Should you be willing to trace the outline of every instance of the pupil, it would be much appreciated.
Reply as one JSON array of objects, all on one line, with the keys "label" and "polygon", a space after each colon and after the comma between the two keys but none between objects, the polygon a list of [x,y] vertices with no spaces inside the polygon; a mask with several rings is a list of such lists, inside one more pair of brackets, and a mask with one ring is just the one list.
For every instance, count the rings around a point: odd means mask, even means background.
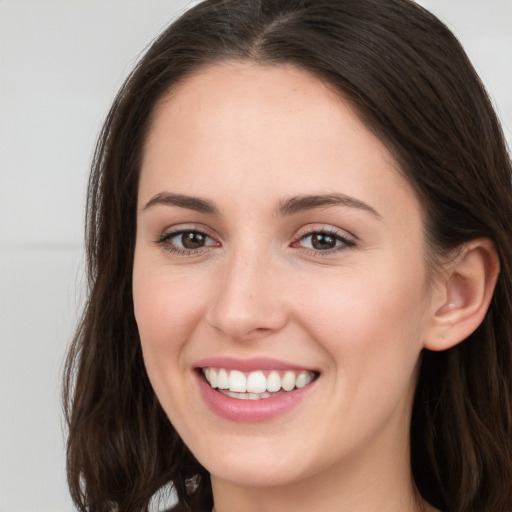
[{"label": "pupil", "polygon": [[183,233],[182,238],[182,243],[185,248],[190,249],[195,249],[203,247],[205,242],[205,237],[201,233],[193,232],[186,232],[188,233]]},{"label": "pupil", "polygon": [[312,238],[312,245],[315,249],[322,250],[331,249],[336,246],[336,239],[332,235],[324,234],[314,234]]}]

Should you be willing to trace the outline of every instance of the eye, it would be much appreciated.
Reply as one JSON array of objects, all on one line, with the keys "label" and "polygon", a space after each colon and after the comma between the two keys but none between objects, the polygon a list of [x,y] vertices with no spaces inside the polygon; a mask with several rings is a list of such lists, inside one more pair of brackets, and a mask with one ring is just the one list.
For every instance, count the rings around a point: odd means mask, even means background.
[{"label": "eye", "polygon": [[203,233],[196,231],[186,231],[174,235],[168,239],[169,242],[178,247],[191,250],[200,248],[205,246],[207,242],[208,237]]},{"label": "eye", "polygon": [[347,237],[342,235],[339,233],[326,230],[318,230],[303,235],[292,245],[295,247],[300,247],[317,252],[328,253],[342,250],[354,246],[355,242]]},{"label": "eye", "polygon": [[218,242],[202,231],[190,229],[186,229],[163,234],[157,241],[157,244],[162,246],[169,251],[182,254],[193,253],[200,251],[205,248],[219,246]]}]

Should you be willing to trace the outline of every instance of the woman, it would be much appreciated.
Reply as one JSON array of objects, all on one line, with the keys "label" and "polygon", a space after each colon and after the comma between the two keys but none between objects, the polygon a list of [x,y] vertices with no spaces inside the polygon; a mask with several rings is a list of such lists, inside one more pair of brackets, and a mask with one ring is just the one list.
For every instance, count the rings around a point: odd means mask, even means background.
[{"label": "woman", "polygon": [[158,489],[172,482],[179,501],[176,510],[255,511],[508,511],[512,509],[511,390],[512,366],[511,238],[508,223],[512,215],[511,167],[500,127],[484,90],[456,39],[435,17],[408,0],[221,0],[203,2],[186,13],[156,40],[118,94],[101,134],[90,180],[88,210],[89,301],[69,355],[65,392],[69,427],[68,473],[71,492],[80,511],[143,511]]}]

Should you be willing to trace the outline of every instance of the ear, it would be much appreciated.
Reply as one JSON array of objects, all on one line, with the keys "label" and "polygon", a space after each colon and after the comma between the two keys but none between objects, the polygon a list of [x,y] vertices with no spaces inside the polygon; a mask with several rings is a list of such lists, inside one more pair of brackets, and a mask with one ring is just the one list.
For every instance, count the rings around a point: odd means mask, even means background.
[{"label": "ear", "polygon": [[433,295],[431,323],[424,339],[424,348],[436,351],[440,351],[453,347],[465,339],[476,330],[483,320],[486,314],[493,294],[500,269],[499,260],[494,244],[488,239],[476,239],[462,246],[454,260],[447,264],[444,271],[440,273]]}]

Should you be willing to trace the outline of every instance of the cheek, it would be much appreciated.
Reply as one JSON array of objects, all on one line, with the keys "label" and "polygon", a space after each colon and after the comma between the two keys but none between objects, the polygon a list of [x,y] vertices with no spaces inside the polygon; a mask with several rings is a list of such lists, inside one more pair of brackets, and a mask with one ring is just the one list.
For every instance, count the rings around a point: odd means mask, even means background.
[{"label": "cheek", "polygon": [[337,372],[354,388],[365,387],[366,377],[369,384],[382,385],[383,381],[392,381],[400,369],[404,370],[401,377],[408,378],[413,371],[420,353],[425,327],[425,287],[423,265],[398,264],[381,260],[379,265],[374,268],[365,265],[364,272],[352,271],[339,280],[327,285],[319,292],[312,294],[302,317],[305,325],[330,356]]},{"label": "cheek", "polygon": [[[421,286],[414,282],[399,279],[395,276],[381,277],[367,273],[363,277],[355,275],[351,278],[344,279],[344,286],[331,286],[310,303],[309,314],[306,321],[317,342],[329,356],[331,366],[325,375],[334,377],[326,382],[330,387],[329,401],[325,406],[327,420],[324,426],[326,438],[332,439],[332,449],[345,438],[356,440],[368,439],[392,418],[398,432],[407,422],[417,378],[416,374],[421,348],[423,315],[420,298]],[[329,425],[337,425],[335,435]],[[395,422],[399,417],[400,425]]]},{"label": "cheek", "polygon": [[136,253],[133,275],[133,295],[135,315],[139,333],[144,362],[150,382],[161,404],[169,418],[177,419],[187,417],[187,407],[190,407],[190,402],[175,398],[187,396],[189,382],[187,378],[189,369],[186,363],[187,342],[192,336],[200,320],[204,307],[199,299],[202,295],[197,287],[202,284],[191,279],[184,279],[159,261],[154,262],[152,255]]},{"label": "cheek", "polygon": [[203,305],[199,299],[202,295],[197,287],[200,283],[181,279],[175,272],[171,272],[160,263],[154,264],[150,259],[136,254],[133,275],[133,295],[135,315],[146,364],[154,357],[158,360],[161,355],[179,351],[197,324],[202,315]]}]

